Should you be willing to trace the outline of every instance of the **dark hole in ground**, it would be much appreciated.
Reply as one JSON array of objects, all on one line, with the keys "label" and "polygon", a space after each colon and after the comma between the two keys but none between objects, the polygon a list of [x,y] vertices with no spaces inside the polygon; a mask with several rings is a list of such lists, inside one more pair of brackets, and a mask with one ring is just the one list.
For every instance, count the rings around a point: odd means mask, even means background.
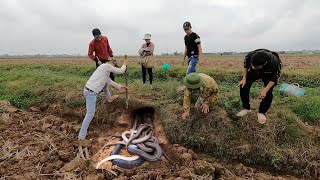
[{"label": "dark hole in ground", "polygon": [[155,112],[155,110],[154,108],[149,106],[145,106],[137,109],[132,110],[130,114],[131,125],[133,125],[136,120],[137,122],[137,124],[149,123],[153,125],[153,121]]}]

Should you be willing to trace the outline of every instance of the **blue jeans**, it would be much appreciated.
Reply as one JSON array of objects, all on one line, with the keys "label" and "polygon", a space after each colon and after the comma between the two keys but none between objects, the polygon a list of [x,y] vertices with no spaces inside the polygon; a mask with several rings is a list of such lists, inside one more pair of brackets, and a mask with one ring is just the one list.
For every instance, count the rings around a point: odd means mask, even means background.
[{"label": "blue jeans", "polygon": [[187,74],[191,73],[196,72],[196,66],[198,62],[199,58],[199,57],[198,55],[194,55],[189,57],[188,58],[188,65]]},{"label": "blue jeans", "polygon": [[89,127],[89,125],[93,118],[95,113],[96,101],[97,97],[97,93],[89,91],[85,89],[84,90],[83,94],[86,99],[86,111],[87,109],[86,115],[82,123],[82,124],[78,137],[78,139],[85,139],[87,134],[87,131]]}]

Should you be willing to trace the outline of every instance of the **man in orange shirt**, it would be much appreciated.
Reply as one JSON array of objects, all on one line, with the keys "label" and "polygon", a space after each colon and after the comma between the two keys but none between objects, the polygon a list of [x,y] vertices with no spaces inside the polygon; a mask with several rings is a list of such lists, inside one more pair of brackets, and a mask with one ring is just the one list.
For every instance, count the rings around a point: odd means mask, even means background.
[{"label": "man in orange shirt", "polygon": [[[96,62],[96,67],[97,67],[103,63],[107,63],[106,62],[111,60],[113,56],[113,53],[111,48],[109,44],[108,38],[106,36],[102,36],[100,30],[96,28],[92,30],[92,35],[93,33],[94,39],[90,42],[89,46],[88,53],[89,58]],[[107,84],[106,84],[103,89],[104,94],[106,97],[108,102],[111,102],[119,96],[117,95],[112,96],[109,89],[108,88]],[[114,75],[110,73],[110,77],[113,81],[114,79]]]}]

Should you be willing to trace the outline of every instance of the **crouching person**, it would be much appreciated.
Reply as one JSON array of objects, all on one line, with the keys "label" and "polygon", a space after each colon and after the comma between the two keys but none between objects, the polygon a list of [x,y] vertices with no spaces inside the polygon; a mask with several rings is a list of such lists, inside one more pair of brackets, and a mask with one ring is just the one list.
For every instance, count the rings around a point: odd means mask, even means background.
[{"label": "crouching person", "polygon": [[83,140],[86,138],[88,127],[94,116],[96,104],[97,95],[99,94],[106,84],[110,85],[114,87],[119,90],[122,88],[127,89],[127,87],[119,84],[111,80],[109,76],[111,72],[112,72],[116,74],[122,74],[125,72],[128,61],[129,60],[125,59],[121,68],[116,68],[114,62],[110,61],[104,64],[102,64],[96,69],[87,82],[84,88],[84,93],[83,91],[84,96],[86,99],[86,115],[82,123],[82,124],[78,137],[79,140]]},{"label": "crouching person", "polygon": [[214,102],[219,91],[218,86],[215,80],[209,76],[203,73],[191,73],[186,76],[184,80],[184,84],[186,88],[184,91],[184,98],[183,103],[184,113],[182,114],[182,118],[183,120],[189,117],[190,115],[191,98],[192,94],[195,94],[198,98],[195,105],[196,108],[200,108],[203,113],[208,113],[210,105]]},{"label": "crouching person", "polygon": [[240,93],[242,104],[244,109],[237,113],[237,117],[242,117],[248,114],[251,110],[249,99],[249,95],[250,89],[252,85],[256,80],[260,79],[264,82],[264,87],[260,93],[259,98],[262,100],[260,104],[259,111],[257,114],[258,122],[265,125],[267,119],[265,114],[269,109],[271,105],[273,98],[273,94],[272,94],[274,86],[278,83],[278,80],[280,76],[282,67],[281,61],[278,54],[269,50],[265,49],[258,49],[254,51],[249,52],[244,61],[243,78],[239,83],[240,89]]}]

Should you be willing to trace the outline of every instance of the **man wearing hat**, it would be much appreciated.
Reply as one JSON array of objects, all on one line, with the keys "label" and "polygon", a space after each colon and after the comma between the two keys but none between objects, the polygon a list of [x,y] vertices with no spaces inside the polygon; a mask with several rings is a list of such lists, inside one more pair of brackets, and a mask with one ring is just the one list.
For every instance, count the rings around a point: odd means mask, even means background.
[{"label": "man wearing hat", "polygon": [[153,73],[152,71],[154,67],[154,59],[153,54],[155,46],[154,45],[151,41],[151,34],[145,34],[143,40],[145,40],[145,44],[144,42],[138,52],[140,56],[140,62],[142,70],[142,74],[143,84],[147,83],[146,82],[146,72],[148,71],[150,85],[152,86],[153,80]]},{"label": "man wearing hat", "polygon": [[[92,35],[93,33],[94,39],[90,42],[89,46],[88,53],[89,58],[96,62],[96,68],[100,65],[109,61],[113,59],[113,52],[109,44],[108,38],[106,36],[102,36],[100,30],[96,28],[92,30]],[[104,94],[106,97],[108,102],[111,102],[119,96],[117,95],[112,96],[109,89],[108,88],[107,84],[106,84],[103,89]],[[115,81],[114,80],[114,76],[112,72],[111,71],[110,76],[111,80]]]},{"label": "man wearing hat", "polygon": [[184,53],[183,60],[182,64],[184,65],[186,57],[188,57],[188,65],[187,74],[191,73],[196,71],[196,66],[199,60],[199,65],[202,65],[203,63],[202,54],[202,50],[200,38],[198,34],[193,32],[192,31],[191,23],[187,21],[183,24],[183,28],[186,34],[184,38],[185,45],[185,49]]},{"label": "man wearing hat", "polygon": [[281,61],[277,53],[266,49],[257,49],[257,50],[249,52],[245,58],[244,63],[243,75],[243,79],[239,82],[241,99],[244,109],[237,113],[237,117],[242,117],[246,115],[251,112],[249,100],[249,94],[251,86],[257,79],[262,79],[264,85],[264,89],[260,92],[259,99],[263,99],[260,104],[259,111],[257,114],[258,122],[265,125],[267,119],[265,115],[271,105],[273,97],[272,93],[274,86],[278,83],[278,79],[280,78],[282,66]]},{"label": "man wearing hat", "polygon": [[204,113],[208,113],[209,111],[209,107],[215,100],[219,90],[217,84],[215,80],[209,76],[203,73],[189,73],[184,79],[184,85],[186,88],[184,91],[184,97],[183,104],[184,112],[182,115],[182,119],[186,119],[190,116],[191,98],[191,94],[196,94],[198,97],[195,107],[198,108],[200,107],[202,112]]}]

